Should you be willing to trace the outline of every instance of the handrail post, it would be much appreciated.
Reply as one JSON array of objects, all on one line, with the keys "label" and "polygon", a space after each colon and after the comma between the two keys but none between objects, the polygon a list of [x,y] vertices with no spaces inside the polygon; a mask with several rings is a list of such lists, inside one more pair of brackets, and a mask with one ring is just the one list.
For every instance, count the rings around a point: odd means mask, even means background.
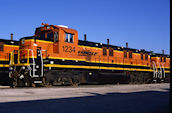
[{"label": "handrail post", "polygon": [[13,60],[12,62],[13,57],[12,59],[13,55],[12,52],[13,54],[13,50],[10,54],[11,54],[10,61],[10,65],[13,65]]},{"label": "handrail post", "polygon": [[20,50],[18,50],[18,64],[20,64]]},{"label": "handrail post", "polygon": [[29,48],[27,51],[27,64],[29,64]]}]

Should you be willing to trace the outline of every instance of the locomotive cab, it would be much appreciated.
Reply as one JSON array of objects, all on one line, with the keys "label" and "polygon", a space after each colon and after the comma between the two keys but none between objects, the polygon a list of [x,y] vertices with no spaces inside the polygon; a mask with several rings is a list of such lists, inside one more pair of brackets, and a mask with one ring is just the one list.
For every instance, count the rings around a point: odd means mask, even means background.
[{"label": "locomotive cab", "polygon": [[38,39],[49,41],[56,42],[58,42],[58,34],[59,30],[57,29],[54,30],[51,26],[44,26],[46,27],[42,27],[36,28],[35,35],[37,38],[38,36]]},{"label": "locomotive cab", "polygon": [[[16,51],[12,52],[12,56],[11,58],[12,62],[10,65],[13,69],[11,74],[10,76],[14,77],[14,75],[16,80],[23,84],[25,84],[26,81],[27,83],[26,84],[30,86],[31,83],[42,83],[44,75],[44,67],[46,64],[50,64],[50,61],[52,65],[52,63],[51,59],[55,58],[56,57],[71,57],[77,52],[76,50],[78,42],[78,34],[76,30],[67,28],[68,27],[62,26],[55,26],[53,25],[41,24],[45,26],[43,26],[38,28],[36,28],[35,35],[30,37],[25,37],[20,39],[20,46],[18,51]],[[22,72],[27,72],[28,73],[24,73]]]}]

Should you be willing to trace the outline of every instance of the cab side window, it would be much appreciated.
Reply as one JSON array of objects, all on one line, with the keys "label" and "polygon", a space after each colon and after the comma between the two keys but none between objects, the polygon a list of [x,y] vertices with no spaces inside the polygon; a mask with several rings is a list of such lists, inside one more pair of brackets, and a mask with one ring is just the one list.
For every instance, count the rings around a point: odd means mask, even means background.
[{"label": "cab side window", "polygon": [[65,33],[65,42],[73,43],[75,41],[73,39],[74,35],[70,33]]},{"label": "cab side window", "polygon": [[58,42],[58,32],[55,32],[54,35],[54,42]]},{"label": "cab side window", "polygon": [[40,39],[46,40],[45,39],[45,33],[41,33],[43,34],[40,34]]}]

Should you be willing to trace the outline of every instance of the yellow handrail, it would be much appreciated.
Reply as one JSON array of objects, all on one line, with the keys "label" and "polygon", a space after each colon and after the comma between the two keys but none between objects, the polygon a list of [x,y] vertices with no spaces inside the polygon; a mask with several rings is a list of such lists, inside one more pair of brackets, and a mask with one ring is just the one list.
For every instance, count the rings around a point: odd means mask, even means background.
[{"label": "yellow handrail", "polygon": [[20,50],[18,50],[18,64],[20,64]]},{"label": "yellow handrail", "polygon": [[27,51],[27,64],[29,64],[29,48]]},{"label": "yellow handrail", "polygon": [[[33,51],[34,50],[28,49],[20,49],[20,51],[19,49],[17,53],[18,53],[17,57],[18,55],[17,61],[18,59],[17,63],[13,62],[15,61],[14,57],[15,51],[14,53],[15,50],[10,53],[11,55],[10,61],[10,65],[16,65],[14,66],[21,65],[19,66],[26,65],[30,65],[29,62],[30,64],[29,60],[30,61],[29,57],[30,58],[29,54],[30,55],[29,53]],[[21,61],[22,57],[20,57],[21,53],[19,52],[21,52],[24,51],[27,52],[27,58],[25,59],[27,59],[26,63],[22,63]],[[34,56],[31,57],[34,58]],[[23,53],[24,53],[25,52],[23,52]]]}]

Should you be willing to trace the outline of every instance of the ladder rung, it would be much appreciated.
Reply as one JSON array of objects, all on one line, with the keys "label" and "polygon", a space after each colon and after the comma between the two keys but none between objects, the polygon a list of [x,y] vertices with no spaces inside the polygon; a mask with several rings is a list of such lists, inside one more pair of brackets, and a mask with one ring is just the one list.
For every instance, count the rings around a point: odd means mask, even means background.
[{"label": "ladder rung", "polygon": [[42,81],[34,81],[34,83],[42,83]]}]

